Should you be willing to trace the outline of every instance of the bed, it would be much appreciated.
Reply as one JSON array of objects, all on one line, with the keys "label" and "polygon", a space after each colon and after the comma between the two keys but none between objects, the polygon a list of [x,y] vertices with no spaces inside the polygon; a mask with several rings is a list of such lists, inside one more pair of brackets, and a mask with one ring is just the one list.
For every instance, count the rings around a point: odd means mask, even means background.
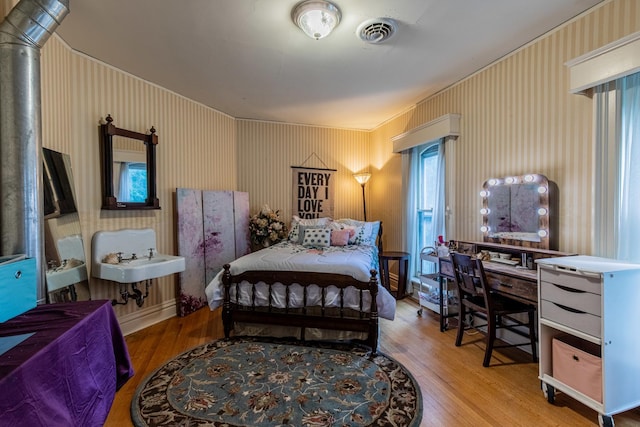
[{"label": "bed", "polygon": [[[378,254],[381,249],[382,229],[379,222],[365,222],[353,220],[333,221],[329,219],[304,220],[294,217],[288,240],[239,258],[224,267],[207,286],[205,291],[211,310],[221,307],[225,336],[229,337],[232,331],[237,335],[260,335],[293,337],[303,340],[359,340],[371,347],[374,354],[377,350],[379,317],[392,320],[395,315],[395,298],[378,281]],[[335,230],[349,230],[348,244],[333,244],[334,240],[317,245],[318,239],[336,234]]]}]

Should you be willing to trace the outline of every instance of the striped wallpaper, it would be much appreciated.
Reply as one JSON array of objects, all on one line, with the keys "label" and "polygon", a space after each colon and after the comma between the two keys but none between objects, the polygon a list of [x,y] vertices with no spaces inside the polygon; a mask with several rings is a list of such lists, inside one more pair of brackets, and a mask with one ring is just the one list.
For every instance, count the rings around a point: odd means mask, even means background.
[{"label": "striped wallpaper", "polygon": [[255,212],[264,204],[268,204],[271,208],[279,210],[288,221],[293,213],[292,200],[292,176],[291,166],[336,169],[334,216],[338,218],[348,217],[363,220],[362,189],[352,175],[356,172],[368,171],[369,145],[369,132],[244,120],[238,120],[238,185],[241,191],[249,191],[250,197],[251,211]]},{"label": "striped wallpaper", "polygon": [[[591,98],[568,93],[568,74],[564,62],[640,29],[640,9],[637,0],[610,0],[464,80],[423,101],[369,132],[236,119],[76,52],[54,35],[42,50],[43,146],[70,154],[75,177],[80,219],[88,257],[92,234],[100,230],[151,227],[157,231],[159,252],[176,253],[174,193],[176,187],[249,191],[252,213],[265,203],[282,211],[286,218],[291,215],[291,166],[327,167],[337,169],[335,216],[362,218],[362,192],[351,173],[368,170],[374,174],[366,187],[368,218],[384,221],[386,249],[402,249],[401,159],[392,150],[391,138],[447,113],[461,113],[461,136],[446,147],[450,238],[480,239],[479,191],[483,181],[492,176],[532,172],[546,174],[560,189],[560,250],[589,253],[591,245],[593,158]],[[101,211],[98,134],[99,123],[109,112],[114,118],[116,126],[145,133],[153,125],[158,131],[158,193],[161,211]],[[159,279],[144,307],[164,306],[174,298],[177,278]],[[93,298],[116,298],[118,290],[102,281],[91,280]],[[116,307],[118,317],[135,316],[140,310],[134,304]],[[8,12],[8,0],[0,4]]]},{"label": "striped wallpaper", "polygon": [[[236,189],[236,123],[235,119],[71,50],[58,37],[52,37],[42,51],[43,146],[70,154],[86,253],[90,256],[91,238],[96,231],[148,227],[155,229],[157,236],[157,250],[162,253],[176,254],[174,193],[177,187],[217,189]],[[156,128],[159,142],[157,149],[157,183],[161,210],[129,211],[101,211],[99,145],[99,123],[110,113],[117,127],[147,133],[152,125]],[[148,307],[173,299],[175,295],[176,276],[158,279],[143,307]],[[117,298],[119,294],[115,286],[97,279],[91,279],[92,298]],[[131,304],[116,307],[118,315],[133,313],[140,309]]]},{"label": "striped wallpaper", "polygon": [[372,132],[371,160],[376,172],[371,181],[372,217],[378,217],[388,223],[386,242],[394,248],[401,248],[400,155],[392,154],[390,138],[447,113],[461,113],[461,136],[446,148],[449,239],[482,240],[479,191],[487,178],[528,173],[542,173],[558,185],[560,202],[559,213],[560,250],[583,253],[591,253],[593,164],[592,101],[588,96],[569,94],[567,61],[627,35],[640,30],[640,3],[635,0],[613,0],[605,3],[462,81],[421,102],[413,108],[388,121]]}]

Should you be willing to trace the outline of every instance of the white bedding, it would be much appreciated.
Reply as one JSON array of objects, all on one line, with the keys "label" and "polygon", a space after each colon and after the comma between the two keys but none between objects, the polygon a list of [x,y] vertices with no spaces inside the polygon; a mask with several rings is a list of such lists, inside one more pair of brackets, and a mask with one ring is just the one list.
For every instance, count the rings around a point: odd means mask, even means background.
[{"label": "white bedding", "polygon": [[[342,274],[350,276],[360,281],[366,282],[370,281],[370,269],[377,269],[378,259],[376,246],[360,245],[337,246],[315,249],[285,241],[242,257],[230,263],[231,267],[231,274],[235,275],[245,271],[254,270],[285,271],[306,271]],[[395,298],[383,287],[379,284],[377,297],[378,315],[383,318],[393,320],[396,306]],[[222,271],[220,271],[206,287],[205,292],[209,305],[212,310],[222,305],[223,299]],[[256,306],[268,306],[268,287],[261,281],[256,287]],[[345,307],[359,310],[359,292],[354,289],[345,290]],[[321,296],[318,286],[313,285],[307,288],[307,305],[319,305]],[[302,307],[302,286],[293,286],[289,297],[291,307]],[[284,286],[273,286],[274,296],[272,302],[275,307],[283,307],[284,297]],[[338,306],[338,289],[330,287],[326,295],[326,307]],[[249,286],[241,286],[240,297],[240,304],[248,304],[250,300]],[[367,312],[370,305],[370,294],[366,290],[363,297],[363,306]]]}]

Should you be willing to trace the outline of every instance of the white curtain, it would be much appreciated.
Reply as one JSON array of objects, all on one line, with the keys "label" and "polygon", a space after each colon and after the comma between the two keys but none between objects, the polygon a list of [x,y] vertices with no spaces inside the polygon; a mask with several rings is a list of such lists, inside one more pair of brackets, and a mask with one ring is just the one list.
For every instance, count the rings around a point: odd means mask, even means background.
[{"label": "white curtain", "polygon": [[617,95],[615,82],[609,82],[594,88],[595,144],[594,196],[594,216],[592,246],[593,255],[604,257],[615,258],[617,249],[617,234],[614,226],[618,221],[617,191],[618,163],[619,156],[616,132],[617,110]]},{"label": "white curtain", "polygon": [[129,175],[130,175],[128,162],[120,162],[120,169],[117,200],[122,201],[130,201],[130,182]]},{"label": "white curtain", "polygon": [[437,171],[436,173],[437,177],[435,191],[436,196],[435,201],[432,220],[432,237],[434,241],[439,235],[444,236],[445,240],[447,239],[445,223],[445,146],[444,139],[438,143],[438,158]]},{"label": "white curtain", "polygon": [[617,232],[618,236],[617,257],[619,259],[635,262],[640,262],[640,253],[637,249],[637,243],[640,239],[640,73],[621,78],[619,82],[618,96],[620,100],[619,107],[619,123],[620,147],[618,209],[619,214]]},{"label": "white curtain", "polygon": [[418,198],[417,185],[417,179],[415,179],[419,174],[420,151],[424,150],[424,146],[417,146],[402,152],[402,167],[403,197],[405,209],[403,221],[403,247],[414,256],[411,257],[412,262],[407,273],[408,277],[415,276],[416,267],[420,262],[419,258],[420,248],[418,248],[419,240],[417,233],[418,226],[417,221]]}]

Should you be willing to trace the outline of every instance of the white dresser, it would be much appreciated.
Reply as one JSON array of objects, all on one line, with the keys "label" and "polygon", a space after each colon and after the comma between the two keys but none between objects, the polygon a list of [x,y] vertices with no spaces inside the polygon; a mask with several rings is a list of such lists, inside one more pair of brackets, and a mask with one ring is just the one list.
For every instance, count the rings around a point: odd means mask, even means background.
[{"label": "white dresser", "polygon": [[554,402],[556,391],[563,392],[595,410],[599,413],[600,426],[613,426],[613,415],[640,405],[640,303],[640,265],[616,260],[589,256],[538,259],[539,343],[539,375],[544,393],[550,403]]}]

